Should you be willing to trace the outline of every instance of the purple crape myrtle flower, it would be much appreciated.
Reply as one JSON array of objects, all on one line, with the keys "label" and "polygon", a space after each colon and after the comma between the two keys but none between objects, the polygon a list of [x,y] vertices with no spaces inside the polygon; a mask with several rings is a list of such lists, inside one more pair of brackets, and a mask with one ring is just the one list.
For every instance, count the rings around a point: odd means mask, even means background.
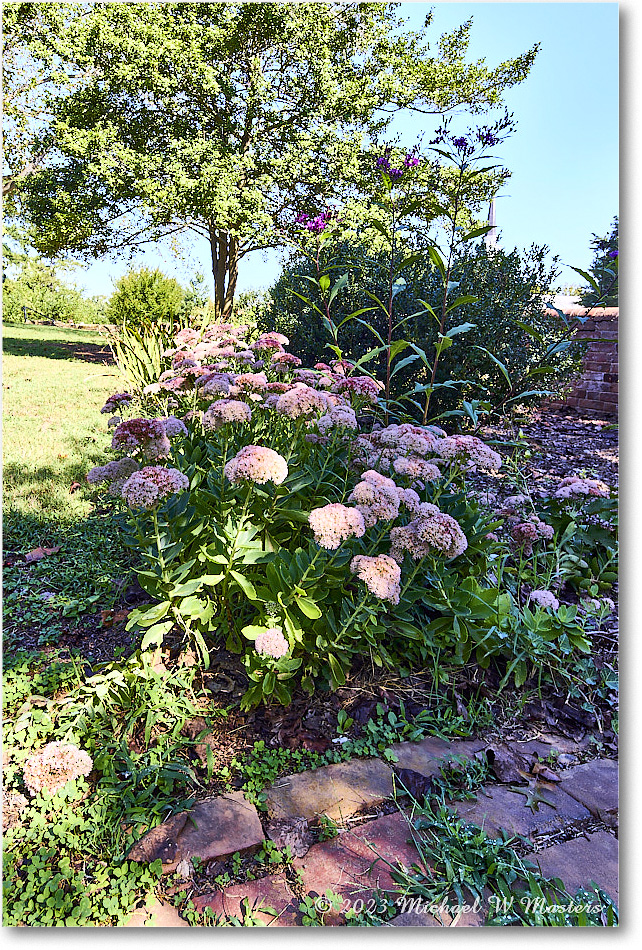
[{"label": "purple crape myrtle flower", "polygon": [[609,251],[608,256],[610,259],[614,259],[618,258],[619,253],[618,250],[613,250]]},{"label": "purple crape myrtle flower", "polygon": [[377,159],[376,164],[377,169],[382,169],[387,172],[390,168],[390,164],[387,157],[382,156]]},{"label": "purple crape myrtle flower", "polygon": [[403,174],[403,169],[396,168],[394,167],[390,167],[387,172],[388,175],[391,181],[397,181],[402,178]]},{"label": "purple crape myrtle flower", "polygon": [[407,153],[403,161],[403,164],[406,169],[410,169],[419,165],[419,158],[415,155],[411,153]]}]

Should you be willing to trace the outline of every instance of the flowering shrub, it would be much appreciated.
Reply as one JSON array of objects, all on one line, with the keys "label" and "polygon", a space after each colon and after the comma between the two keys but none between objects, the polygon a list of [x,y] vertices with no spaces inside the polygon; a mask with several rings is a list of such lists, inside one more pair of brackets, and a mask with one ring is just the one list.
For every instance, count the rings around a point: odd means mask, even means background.
[{"label": "flowering shrub", "polygon": [[93,761],[89,755],[72,744],[53,740],[25,761],[23,773],[25,783],[30,793],[35,795],[45,790],[53,794],[64,786],[67,782],[89,774],[93,767]]},{"label": "flowering shrub", "polygon": [[[508,498],[497,515],[491,509],[494,493],[484,492],[477,501],[466,480],[499,470],[501,455],[477,437],[447,433],[437,426],[387,421],[381,386],[343,358],[305,368],[285,350],[287,337],[267,332],[252,341],[249,328],[215,323],[200,333],[179,333],[165,358],[172,363],[147,390],[144,404],[154,418],[133,418],[117,425],[111,445],[123,456],[89,473],[91,484],[105,484],[128,505],[144,563],[138,579],[156,603],[131,612],[128,625],[144,627],[143,650],[157,645],[174,626],[198,649],[204,666],[217,644],[242,655],[249,680],[245,706],[273,699],[287,704],[295,682],[311,693],[316,684],[337,687],[356,665],[419,667],[445,650],[455,662],[466,662],[473,653],[484,666],[494,657],[503,658],[517,681],[526,680],[529,661],[542,643],[569,643],[569,649],[588,649],[582,624],[589,611],[564,614],[554,590],[533,578],[530,596],[522,593],[523,579],[491,565],[547,556],[568,498],[556,491],[544,512],[529,511],[526,496]],[[607,503],[598,484],[585,479],[586,492],[567,481],[574,499]]]}]

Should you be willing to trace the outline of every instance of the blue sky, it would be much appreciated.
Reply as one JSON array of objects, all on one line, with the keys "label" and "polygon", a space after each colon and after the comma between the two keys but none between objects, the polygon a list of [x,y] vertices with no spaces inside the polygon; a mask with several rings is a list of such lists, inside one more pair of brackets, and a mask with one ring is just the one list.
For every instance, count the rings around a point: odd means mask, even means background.
[{"label": "blue sky", "polygon": [[[473,17],[469,59],[485,58],[490,67],[519,54],[538,41],[542,46],[528,79],[505,94],[506,104],[518,121],[516,132],[501,147],[497,156],[513,174],[495,203],[500,245],[507,250],[545,244],[566,264],[587,268],[591,260],[591,233],[605,234],[618,210],[618,3],[488,3],[412,2],[400,4],[411,28],[421,28],[430,6],[435,10],[429,37],[433,40]],[[210,281],[208,245],[190,238],[186,261],[178,260],[170,248],[157,245],[136,259],[137,265],[157,266],[183,281],[200,269]],[[258,252],[241,261],[238,290],[267,288],[278,275],[280,258],[277,252]],[[110,294],[115,281],[129,266],[105,259],[73,274],[74,281],[92,294]],[[404,145],[412,146],[422,130],[432,132],[431,117],[407,117],[396,124]],[[564,266],[559,283],[576,283],[581,279]]]}]

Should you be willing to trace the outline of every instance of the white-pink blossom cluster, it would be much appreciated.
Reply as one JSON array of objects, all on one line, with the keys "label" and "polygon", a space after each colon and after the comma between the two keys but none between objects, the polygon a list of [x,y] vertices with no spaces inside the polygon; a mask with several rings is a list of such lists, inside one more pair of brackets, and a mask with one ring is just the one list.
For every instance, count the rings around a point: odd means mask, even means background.
[{"label": "white-pink blossom cluster", "polygon": [[265,630],[258,634],[255,640],[255,648],[257,653],[266,656],[270,656],[277,659],[286,655],[289,650],[289,644],[284,635],[281,627],[276,626]]},{"label": "white-pink blossom cluster", "polygon": [[165,498],[189,488],[189,479],[182,473],[176,469],[159,466],[148,466],[132,474],[122,485],[121,496],[130,507],[151,510],[158,506]]},{"label": "white-pink blossom cluster", "polygon": [[544,609],[549,608],[556,611],[560,605],[559,601],[555,595],[550,590],[542,589],[534,589],[529,596],[529,601]]},{"label": "white-pink blossom cluster", "polygon": [[399,456],[394,460],[393,465],[394,471],[399,475],[404,475],[412,479],[420,479],[431,482],[442,478],[442,473],[438,467],[432,463],[420,457],[415,457]]},{"label": "white-pink blossom cluster", "polygon": [[552,526],[544,522],[536,515],[532,515],[528,519],[514,524],[511,530],[511,537],[516,546],[521,547],[525,555],[530,556],[533,550],[533,544],[540,539],[547,540],[551,540],[554,534],[554,530]]},{"label": "white-pink blossom cluster", "polygon": [[221,399],[212,403],[203,415],[203,426],[207,429],[219,429],[230,423],[249,423],[252,417],[252,413],[248,404],[239,400]]},{"label": "white-pink blossom cluster", "polygon": [[139,469],[139,463],[135,460],[129,457],[124,458],[112,461],[103,466],[97,466],[93,468],[88,472],[86,477],[88,483],[94,485],[106,482],[110,482],[130,475]]},{"label": "white-pink blossom cluster", "polygon": [[395,448],[399,454],[408,454],[424,456],[429,453],[434,453],[438,439],[432,430],[409,423],[389,425],[385,428],[372,433],[372,440],[376,443]]},{"label": "white-pink blossom cluster", "polygon": [[293,419],[325,412],[330,407],[326,395],[315,390],[302,383],[281,394],[276,404],[276,411]]},{"label": "white-pink blossom cluster", "polygon": [[245,391],[254,392],[264,392],[267,387],[268,381],[264,372],[257,372],[253,373],[244,373],[236,376],[233,383],[232,392],[236,393]]},{"label": "white-pink blossom cluster", "polygon": [[135,418],[120,423],[114,431],[112,439],[112,449],[129,452],[140,451],[144,458],[151,460],[168,456],[171,448],[166,432],[164,420],[160,419]]},{"label": "white-pink blossom cluster", "polygon": [[280,351],[284,347],[289,345],[289,340],[285,335],[273,331],[262,334],[251,346],[251,349],[259,351],[267,350]]},{"label": "white-pink blossom cluster", "polygon": [[93,761],[88,754],[73,744],[60,741],[54,741],[49,743],[25,760],[23,775],[26,786],[32,796],[46,790],[53,794],[63,787],[67,781],[74,780],[88,775],[93,767]]},{"label": "white-pink blossom cluster", "polygon": [[415,561],[427,556],[436,554],[451,559],[460,555],[467,549],[468,544],[466,536],[458,522],[448,514],[441,512],[437,506],[424,503],[419,506],[419,516],[407,525],[393,528],[390,535],[391,545],[391,556],[397,561],[402,562],[406,550]]},{"label": "white-pink blossom cluster", "polygon": [[121,410],[122,406],[129,404],[134,398],[131,394],[125,392],[111,395],[106,401],[100,412],[106,414]]},{"label": "white-pink blossom cluster", "polygon": [[317,424],[320,432],[324,433],[333,428],[342,427],[353,429],[357,429],[358,424],[355,412],[350,406],[342,405],[334,407],[327,413],[319,418]]},{"label": "white-pink blossom cluster", "polygon": [[341,380],[333,387],[336,392],[349,395],[357,399],[362,399],[374,404],[377,402],[378,396],[383,389],[383,384],[371,377],[359,376],[357,377],[347,377]]},{"label": "white-pink blossom cluster", "polygon": [[271,365],[276,369],[280,371],[285,371],[302,366],[302,360],[291,353],[281,352],[275,352],[271,358]]},{"label": "white-pink blossom cluster", "polygon": [[203,396],[225,395],[229,395],[231,382],[233,378],[229,374],[225,373],[212,372],[197,381],[197,386]]},{"label": "white-pink blossom cluster", "polygon": [[364,473],[361,480],[355,487],[349,496],[348,500],[354,503],[363,516],[366,527],[371,527],[379,521],[395,520],[399,513],[400,499],[399,490],[392,479],[386,477],[375,471],[371,470]]},{"label": "white-pink blossom cluster", "polygon": [[474,436],[464,435],[450,435],[437,441],[435,449],[438,455],[445,460],[455,460],[465,463],[468,467],[478,469],[482,471],[497,471],[502,466],[501,457],[483,441]]},{"label": "white-pink blossom cluster", "polygon": [[564,500],[581,496],[589,496],[610,498],[610,487],[603,482],[599,480],[587,478],[581,478],[577,476],[570,476],[561,480],[558,488],[554,493],[553,497]]},{"label": "white-pink blossom cluster", "polygon": [[248,445],[241,449],[225,466],[224,472],[229,481],[234,484],[245,481],[261,484],[271,481],[275,484],[281,484],[286,478],[288,474],[288,468],[286,460],[279,454],[270,448],[253,445]]},{"label": "white-pink blossom cluster", "polygon": [[174,416],[169,416],[160,421],[164,423],[166,435],[171,439],[181,436],[188,436],[188,431],[183,421]]},{"label": "white-pink blossom cluster", "polygon": [[401,572],[399,564],[390,556],[383,554],[373,557],[359,555],[353,558],[350,565],[351,570],[364,582],[368,590],[381,600],[386,600],[395,605],[399,603],[401,590],[400,586]]},{"label": "white-pink blossom cluster", "polygon": [[328,550],[336,550],[343,541],[351,537],[361,538],[365,532],[365,525],[363,516],[357,508],[351,508],[342,504],[335,503],[311,510],[309,517],[309,524],[313,531],[315,541],[322,547]]}]

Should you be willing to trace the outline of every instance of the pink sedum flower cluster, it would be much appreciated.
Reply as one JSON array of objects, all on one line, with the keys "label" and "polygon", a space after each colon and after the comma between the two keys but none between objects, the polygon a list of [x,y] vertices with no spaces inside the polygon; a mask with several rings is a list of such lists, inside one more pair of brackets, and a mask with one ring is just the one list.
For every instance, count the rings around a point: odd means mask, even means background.
[{"label": "pink sedum flower cluster", "polygon": [[93,762],[90,756],[73,744],[60,741],[54,741],[49,743],[40,750],[32,755],[25,761],[23,775],[26,786],[32,796],[46,790],[53,794],[63,787],[70,780],[74,780],[88,775],[93,767]]},{"label": "pink sedum flower cluster", "polygon": [[159,466],[148,466],[132,474],[122,485],[121,496],[130,507],[151,510],[155,508],[166,498],[189,488],[189,480],[185,475],[176,469]]},{"label": "pink sedum flower cluster", "polygon": [[547,609],[557,610],[560,605],[559,601],[555,595],[550,591],[545,589],[534,589],[529,596],[529,601],[542,608]]},{"label": "pink sedum flower cluster", "polygon": [[203,426],[207,429],[217,430],[231,423],[250,423],[252,416],[252,412],[248,404],[238,400],[226,399],[220,399],[211,404],[207,410],[203,413]]},{"label": "pink sedum flower cluster", "polygon": [[336,503],[317,508],[312,510],[309,516],[309,524],[313,531],[316,543],[328,550],[336,550],[342,542],[351,537],[361,538],[365,533],[365,525],[363,516],[357,508],[352,508]]},{"label": "pink sedum flower cluster", "polygon": [[388,601],[395,605],[399,603],[401,590],[400,586],[401,572],[399,564],[389,555],[382,554],[375,557],[360,555],[353,558],[349,568],[363,581],[369,591],[379,599]]},{"label": "pink sedum flower cluster", "polygon": [[436,445],[437,454],[446,461],[455,461],[462,462],[469,467],[483,471],[498,471],[501,466],[501,457],[481,440],[474,436],[462,435],[451,435],[439,440]]},{"label": "pink sedum flower cluster", "polygon": [[353,409],[349,406],[338,405],[334,407],[327,413],[319,418],[317,422],[318,429],[322,433],[326,433],[329,429],[342,427],[356,430],[358,426],[356,415]]},{"label": "pink sedum flower cluster", "polygon": [[224,473],[228,480],[234,484],[246,481],[261,484],[271,481],[277,485],[282,483],[288,475],[288,467],[284,458],[272,449],[260,446],[250,445],[240,450],[225,466]]},{"label": "pink sedum flower cluster", "polygon": [[554,534],[554,530],[552,526],[544,522],[535,515],[525,520],[514,524],[511,530],[511,538],[515,545],[522,548],[525,555],[530,556],[533,550],[533,544],[539,540],[551,540]]},{"label": "pink sedum flower cluster", "polygon": [[415,510],[418,516],[407,525],[393,528],[390,534],[391,544],[391,555],[395,561],[402,562],[406,551],[414,561],[429,555],[437,555],[452,559],[464,553],[468,546],[467,538],[458,522],[448,514],[441,512],[437,506],[423,502]]},{"label": "pink sedum flower cluster", "polygon": [[585,478],[580,478],[577,476],[570,476],[563,479],[560,483],[558,488],[554,493],[554,497],[558,499],[565,500],[576,497],[587,496],[610,498],[610,487],[600,480]]},{"label": "pink sedum flower cluster", "polygon": [[128,405],[135,398],[129,392],[114,394],[107,399],[100,411],[103,414],[109,414],[120,410],[122,406]]},{"label": "pink sedum flower cluster", "polygon": [[114,431],[112,439],[112,449],[130,452],[140,451],[143,457],[149,460],[166,457],[170,452],[170,443],[166,433],[164,419],[154,419],[136,418],[119,423]]},{"label": "pink sedum flower cluster", "polygon": [[401,500],[398,488],[392,479],[388,478],[373,470],[365,472],[362,476],[362,480],[357,484],[347,499],[354,503],[363,516],[366,527],[371,527],[380,521],[386,521],[393,520],[398,516]]},{"label": "pink sedum flower cluster", "polygon": [[277,412],[292,419],[326,412],[329,407],[329,402],[326,395],[304,384],[297,384],[292,388],[280,395],[276,403]]},{"label": "pink sedum flower cluster", "polygon": [[256,652],[263,656],[269,656],[277,659],[281,658],[287,654],[289,650],[289,644],[283,633],[282,627],[271,627],[258,634],[255,640],[255,648]]}]

